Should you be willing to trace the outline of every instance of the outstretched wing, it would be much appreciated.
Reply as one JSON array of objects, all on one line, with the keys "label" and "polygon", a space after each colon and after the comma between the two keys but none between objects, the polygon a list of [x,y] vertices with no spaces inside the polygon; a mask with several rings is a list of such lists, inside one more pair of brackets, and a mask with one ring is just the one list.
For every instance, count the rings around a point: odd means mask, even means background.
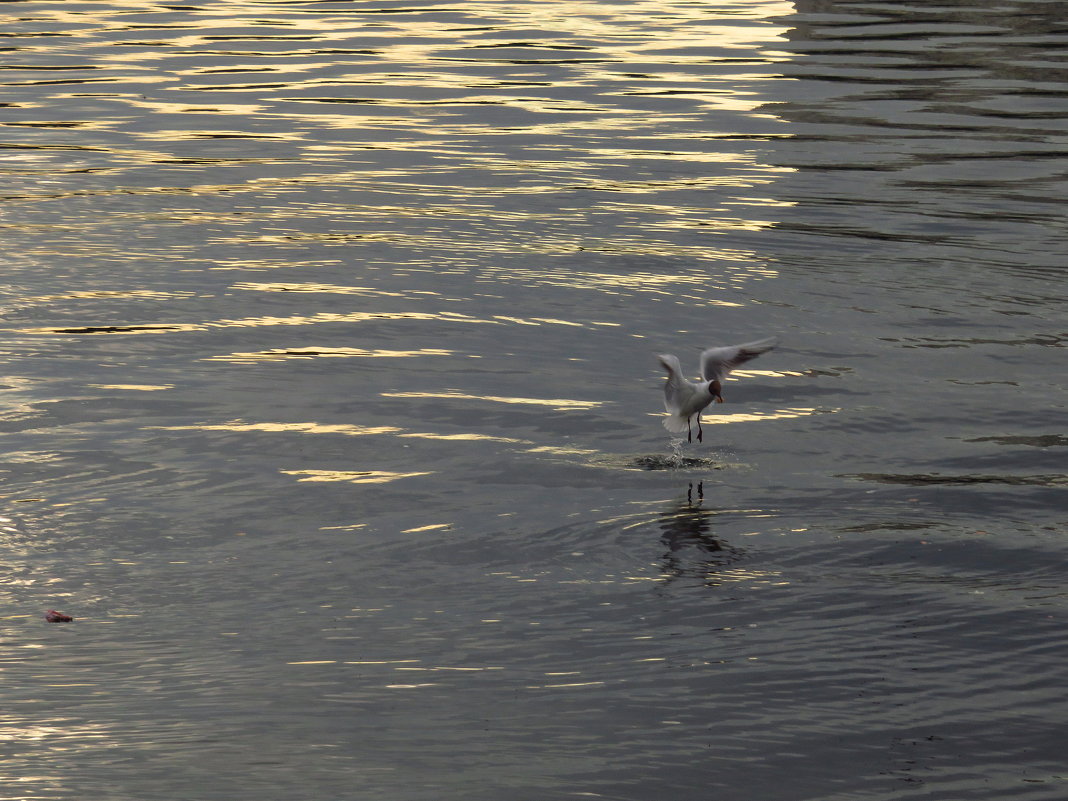
[{"label": "outstretched wing", "polygon": [[771,349],[777,344],[777,339],[773,337],[740,345],[709,348],[702,352],[701,359],[701,373],[704,379],[710,381],[723,379],[734,369],[744,363],[753,359]]},{"label": "outstretched wing", "polygon": [[670,354],[659,354],[657,358],[668,374],[664,388],[665,402],[665,410],[669,413],[678,415],[682,407],[693,393],[692,385],[684,378],[678,357]]}]

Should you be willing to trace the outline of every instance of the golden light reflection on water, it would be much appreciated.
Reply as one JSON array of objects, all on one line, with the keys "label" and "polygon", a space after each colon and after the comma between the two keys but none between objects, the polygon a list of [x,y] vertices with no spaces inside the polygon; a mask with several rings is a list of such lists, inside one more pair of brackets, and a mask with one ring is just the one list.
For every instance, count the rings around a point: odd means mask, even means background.
[{"label": "golden light reflection on water", "polygon": [[439,434],[427,432],[410,432],[397,435],[401,438],[409,438],[444,441],[468,441],[473,442],[477,441],[498,442],[512,444],[530,444],[528,440],[471,433],[467,432],[450,434]]},{"label": "golden light reflection on water", "polygon": [[390,426],[363,426],[348,424],[324,424],[309,422],[282,423],[278,422],[259,422],[255,423],[237,420],[222,423],[175,426],[152,426],[151,430],[180,431],[217,431],[240,432],[295,433],[307,433],[352,436],[369,436],[401,433],[403,429]]},{"label": "golden light reflection on water", "polygon": [[[53,747],[60,749],[72,742],[80,742],[84,745],[114,737],[115,733],[103,725],[68,720],[62,721],[63,725],[37,723],[20,715],[5,715],[6,720],[0,726],[0,742],[8,746],[21,742],[31,742],[37,749],[54,740]],[[79,684],[53,684],[45,686],[51,687],[74,686],[91,687],[99,685],[81,683]],[[40,777],[31,776],[18,776],[17,781],[30,782]],[[21,799],[40,796],[33,796],[16,796]],[[4,776],[5,782],[14,777]]]},{"label": "golden light reflection on water", "polygon": [[376,470],[358,471],[346,471],[305,469],[303,470],[281,470],[281,474],[295,476],[299,482],[340,482],[358,484],[378,484],[389,483],[400,479],[431,475],[435,471],[413,472],[396,472]]},{"label": "golden light reflection on water", "polygon": [[525,689],[572,689],[588,687],[598,687],[606,684],[605,680],[592,680],[581,682],[572,682],[552,683],[527,685]]},{"label": "golden light reflection on water", "polygon": [[[718,424],[723,425],[744,422],[753,422],[773,420],[801,418],[821,414],[833,414],[842,410],[836,407],[797,407],[784,409],[768,411],[725,413],[716,410],[712,413],[702,415],[702,425]],[[663,414],[657,414],[658,418]]]},{"label": "golden light reflection on water", "polygon": [[321,260],[309,261],[292,258],[273,258],[260,256],[256,258],[223,258],[214,260],[204,268],[208,270],[221,272],[228,271],[259,272],[287,268],[314,267],[340,263],[340,261],[332,260]]},{"label": "golden light reflection on water", "polygon": [[242,290],[273,292],[315,293],[367,296],[392,297],[409,297],[413,295],[429,295],[436,296],[440,293],[425,290],[416,290],[409,292],[394,292],[369,287],[345,286],[308,282],[304,283],[271,283],[237,282],[231,288]]},{"label": "golden light reflection on water", "polygon": [[175,388],[173,384],[163,385],[149,385],[127,384],[89,384],[88,386],[104,389],[111,389],[125,391],[164,391]]},{"label": "golden light reflection on water", "polygon": [[[75,327],[51,327],[16,329],[19,334],[113,334],[130,335],[151,333],[188,332],[225,328],[291,327],[341,323],[358,323],[376,321],[412,321],[483,325],[553,325],[579,328],[589,326],[617,326],[612,322],[579,322],[557,318],[541,317],[524,318],[500,315],[489,318],[474,316],[458,312],[413,312],[362,311],[358,312],[322,312],[298,315],[253,317],[240,319],[225,319],[196,323],[167,322],[159,323],[95,325]],[[434,355],[450,355],[454,352],[441,349],[396,350],[370,350],[355,348],[310,348],[305,352],[290,348],[252,352],[242,352],[205,358],[209,360],[249,360],[297,356],[404,357]]]},{"label": "golden light reflection on water", "polygon": [[439,349],[399,350],[371,350],[347,347],[308,347],[306,348],[295,348],[273,349],[256,352],[237,352],[225,355],[206,357],[204,361],[226,361],[240,364],[244,364],[267,360],[329,358],[411,358],[429,356],[452,356],[452,351]]},{"label": "golden light reflection on water", "polygon": [[[742,307],[743,302],[716,295],[733,291],[754,281],[776,278],[778,273],[742,251],[709,247],[687,254],[675,253],[698,263],[717,259],[732,262],[730,266],[718,269],[714,278],[707,268],[696,267],[669,273],[659,273],[642,270],[615,273],[574,269],[565,271],[523,267],[490,265],[483,268],[483,276],[498,281],[512,282],[530,286],[558,287],[567,289],[593,291],[606,295],[652,295],[676,301],[719,307]],[[646,248],[650,254],[661,251],[661,242],[646,237],[637,249]],[[616,246],[611,240],[602,240],[597,248],[606,252]],[[714,218],[707,212],[698,212],[705,220]],[[668,227],[685,223],[663,222]],[[687,210],[680,210],[678,214],[687,215]],[[634,253],[635,247],[624,249]]]},{"label": "golden light reflection on water", "polygon": [[124,290],[95,290],[77,291],[47,295],[19,297],[19,305],[25,305],[70,300],[99,299],[168,300],[193,297],[196,293],[190,292],[166,291],[139,289],[126,289]]},{"label": "golden light reflection on water", "polygon": [[[75,125],[26,144],[41,151],[15,155],[33,175],[18,200],[58,206],[72,200],[115,210],[66,223],[92,254],[127,263],[180,256],[183,271],[286,271],[277,282],[237,282],[219,296],[268,292],[271,316],[238,306],[172,321],[24,328],[34,334],[136,335],[394,321],[449,325],[621,327],[620,322],[562,318],[562,303],[529,308],[505,303],[481,314],[420,311],[352,311],[307,311],[318,295],[451,302],[449,290],[378,288],[362,265],[422,269],[436,280],[461,263],[479,283],[554,290],[573,302],[572,290],[734,308],[750,301],[735,290],[777,273],[719,234],[759,230],[773,223],[777,200],[759,195],[787,169],[768,164],[760,139],[789,135],[762,121],[759,134],[731,127],[731,120],[758,116],[759,83],[771,79],[784,30],[772,17],[791,13],[792,4],[775,0],[718,3],[718,9],[652,0],[616,5],[552,0],[510,6],[473,1],[455,7],[432,2],[416,8],[314,9],[283,3],[235,2],[168,12],[149,2],[66,9],[61,5],[40,8],[40,18],[66,35],[87,68],[65,77],[68,87],[21,96],[18,136],[37,135],[36,125]],[[208,361],[242,364],[340,358],[399,359],[478,356],[406,340],[352,347],[288,346],[255,341],[208,348]],[[474,433],[417,432],[397,427],[237,421],[188,429],[394,436],[431,440],[529,442]],[[544,407],[560,411],[600,408],[604,402],[454,393],[384,393],[388,397]],[[162,255],[133,235],[118,254],[93,239],[118,221],[126,232],[141,224],[189,230],[171,252]],[[33,303],[121,299],[165,302],[197,297],[180,291],[102,289],[40,295]],[[19,42],[32,60],[55,58],[57,39],[27,29]],[[607,259],[594,270],[571,259],[582,251],[641,257],[613,272]],[[797,417],[829,410],[793,409],[771,413],[710,416],[709,423]],[[69,121],[67,109],[97,103],[120,110]],[[99,383],[97,389],[155,391],[168,386]],[[37,180],[47,170],[80,171],[66,183]],[[530,452],[577,454],[580,450],[541,445]],[[36,253],[64,253],[69,245],[45,243]],[[199,252],[188,240],[207,231],[206,251]],[[115,135],[106,140],[88,138],[102,125]],[[63,159],[44,159],[48,147],[61,150]],[[8,88],[31,86],[16,73]],[[526,260],[480,258],[521,253]]]},{"label": "golden light reflection on water", "polygon": [[401,438],[463,442],[497,442],[513,444],[531,444],[527,440],[468,432],[445,434],[429,432],[413,432],[394,426],[363,426],[351,424],[326,424],[311,422],[250,422],[239,420],[220,423],[209,423],[175,426],[150,426],[145,430],[184,431],[260,432],[267,433],[294,433],[324,435],[357,436],[378,436],[389,435]]},{"label": "golden light reflection on water", "polygon": [[364,322],[376,320],[402,320],[435,321],[470,324],[499,324],[498,321],[483,319],[456,312],[361,312],[342,313],[320,312],[307,315],[272,316],[219,320],[196,326],[202,328],[248,328],[282,326],[300,326],[327,323],[343,323]]},{"label": "golden light reflection on water", "polygon": [[[543,136],[633,133],[634,138],[697,136],[685,128],[710,110],[755,116],[764,98],[750,87],[779,76],[768,68],[793,56],[777,46],[788,30],[773,19],[793,12],[792,3],[775,0],[717,4],[718,15],[705,8],[651,0],[616,6],[547,0],[510,7],[473,1],[460,7],[382,8],[372,25],[365,13],[237,3],[188,9],[180,24],[169,20],[134,25],[105,4],[75,14],[52,8],[41,10],[49,24],[74,33],[87,63],[64,83],[110,83],[97,95],[170,125],[124,126],[125,114],[109,122],[131,139],[159,143],[242,137],[293,142],[321,154],[347,154],[358,148],[434,152],[454,163],[497,172],[484,147],[468,148],[468,140],[514,133]],[[662,153],[637,146],[630,148],[592,147],[547,164],[546,175],[556,178],[600,160],[753,161],[756,151]],[[381,189],[389,171],[366,170],[282,178],[280,182],[332,180],[341,184]],[[649,192],[693,182],[613,182],[591,175],[591,186],[626,192]],[[388,142],[374,136],[332,141],[309,132],[392,129]],[[272,179],[261,176],[248,184],[200,185],[196,192],[264,190]],[[47,54],[55,40],[26,31],[20,49]],[[498,124],[471,118],[470,109],[506,110],[511,116]],[[125,149],[125,155],[147,163],[166,163],[169,153]],[[539,191],[526,185],[484,188],[492,194]],[[150,21],[161,7],[138,3],[123,9],[141,9]],[[530,171],[533,158],[512,159],[512,168]],[[178,187],[137,187],[121,191],[183,191]],[[703,126],[702,138],[732,134]],[[730,65],[722,74],[704,69],[710,64]],[[712,179],[752,184],[751,177]],[[93,37],[104,34],[110,47],[100,47]],[[405,195],[419,187],[408,184],[395,188]],[[549,180],[544,190],[560,190],[559,180]],[[646,106],[659,100],[674,102],[659,109]],[[401,167],[393,173],[410,179],[412,171]],[[181,100],[171,100],[166,93],[181,90]],[[773,168],[753,162],[757,173]],[[484,191],[469,184],[466,193]],[[441,14],[451,15],[444,29]]]},{"label": "golden light reflection on water", "polygon": [[[284,4],[232,0],[221,6],[191,6],[181,23],[165,18],[152,23],[131,24],[129,20],[154,19],[151,15],[160,11],[159,3],[146,0],[131,0],[122,4],[122,16],[116,17],[110,8],[47,6],[35,11],[37,20],[66,24],[83,33],[122,29],[141,36],[147,29],[160,38],[166,31],[203,30],[202,37],[182,44],[212,44],[223,38],[244,39],[230,30],[254,30],[267,25],[274,33],[254,38],[306,41],[315,32],[348,32],[354,25],[351,15],[327,8],[323,15],[294,14]],[[474,15],[491,14],[501,22],[489,31],[504,31],[515,25],[539,25],[554,29],[561,26],[585,36],[621,35],[633,25],[643,26],[655,32],[681,24],[704,22],[703,27],[688,34],[700,46],[724,39],[720,32],[732,21],[758,21],[793,12],[793,4],[784,0],[721,0],[715,5],[719,15],[711,20],[700,7],[693,9],[663,0],[638,0],[608,15],[602,2],[593,0],[546,0],[512,6],[470,2]],[[370,10],[366,13],[381,13],[388,22],[376,24],[371,33],[390,39],[397,37],[398,31],[421,30],[438,38],[443,31],[435,18],[424,19],[411,8],[398,6]],[[728,41],[751,42],[753,37],[743,25]],[[653,33],[651,46],[664,47],[666,41]],[[443,9],[430,2],[422,7],[439,14]],[[119,54],[116,59],[123,62],[131,60]],[[300,23],[299,33],[290,32]],[[722,19],[723,25],[709,24]],[[358,21],[366,25],[366,16]],[[483,27],[472,32],[485,32]]]},{"label": "golden light reflection on water", "polygon": [[769,370],[747,369],[736,369],[731,371],[731,376],[726,380],[734,381],[744,377],[755,377],[757,376],[769,378],[795,377],[805,375],[802,373],[790,371]]},{"label": "golden light reflection on water", "polygon": [[406,529],[402,530],[401,533],[421,533],[431,531],[437,531],[451,529],[451,524],[445,523],[439,523],[437,524],[432,524]]},{"label": "golden light reflection on water", "polygon": [[430,682],[424,683],[408,683],[402,684],[396,683],[384,685],[388,689],[417,689],[438,686],[438,683]]},{"label": "golden light reflection on water", "polygon": [[566,446],[538,446],[529,449],[525,452],[532,453],[544,453],[563,456],[592,456],[600,454],[601,450],[592,449],[588,449]]},{"label": "golden light reflection on water", "polygon": [[379,393],[383,397],[432,399],[458,399],[483,401],[495,403],[524,405],[543,406],[551,407],[555,410],[590,409],[605,406],[606,402],[594,401],[585,401],[569,399],[553,399],[495,396],[468,394],[457,392],[419,392],[412,391],[406,392]]}]

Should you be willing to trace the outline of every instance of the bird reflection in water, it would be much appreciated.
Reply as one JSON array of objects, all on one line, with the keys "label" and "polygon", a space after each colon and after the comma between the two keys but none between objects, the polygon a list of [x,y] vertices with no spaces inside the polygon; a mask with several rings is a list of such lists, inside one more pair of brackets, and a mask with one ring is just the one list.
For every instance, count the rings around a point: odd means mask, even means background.
[{"label": "bird reflection in water", "polygon": [[715,537],[711,532],[712,524],[716,511],[704,508],[703,482],[690,482],[685,502],[681,502],[660,514],[661,541],[668,550],[661,556],[661,571],[666,581],[687,577],[701,578],[706,585],[715,586],[723,583],[716,573],[736,561],[743,555],[742,551]]}]

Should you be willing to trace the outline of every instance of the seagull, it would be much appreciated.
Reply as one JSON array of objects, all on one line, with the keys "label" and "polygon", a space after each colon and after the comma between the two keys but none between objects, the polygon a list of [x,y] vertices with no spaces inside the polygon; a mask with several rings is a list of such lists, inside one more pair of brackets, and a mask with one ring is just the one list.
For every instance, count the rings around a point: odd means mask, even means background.
[{"label": "seagull", "polygon": [[687,431],[688,441],[692,442],[691,418],[696,414],[698,431],[697,440],[703,442],[700,414],[713,400],[722,404],[722,382],[733,369],[775,347],[777,339],[772,337],[740,345],[708,348],[702,352],[700,360],[702,381],[694,383],[684,377],[678,357],[670,354],[658,354],[659,361],[668,374],[664,388],[666,412],[670,415],[662,421],[668,431],[680,434],[683,430]]}]

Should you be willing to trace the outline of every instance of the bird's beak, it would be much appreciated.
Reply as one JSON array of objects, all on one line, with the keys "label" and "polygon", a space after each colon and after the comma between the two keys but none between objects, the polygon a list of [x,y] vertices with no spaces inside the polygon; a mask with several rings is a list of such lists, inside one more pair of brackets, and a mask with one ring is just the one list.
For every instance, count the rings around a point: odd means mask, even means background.
[{"label": "bird's beak", "polygon": [[716,395],[715,399],[717,403],[724,403],[724,400],[721,395]]}]

